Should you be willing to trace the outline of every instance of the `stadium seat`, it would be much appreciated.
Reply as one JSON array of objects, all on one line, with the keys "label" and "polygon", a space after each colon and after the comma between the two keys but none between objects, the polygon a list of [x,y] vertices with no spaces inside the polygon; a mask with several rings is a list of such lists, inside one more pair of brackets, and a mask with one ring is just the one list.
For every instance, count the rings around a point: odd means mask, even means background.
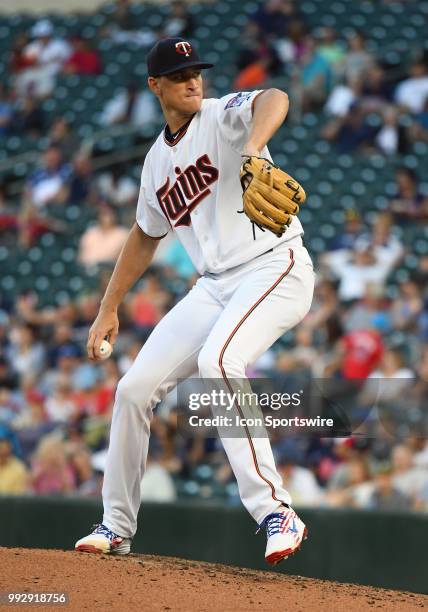
[{"label": "stadium seat", "polygon": [[312,252],[316,255],[318,255],[326,251],[326,243],[324,239],[320,237],[316,237],[309,240],[309,247]]},{"label": "stadium seat", "polygon": [[68,263],[74,262],[76,258],[76,251],[73,247],[68,246],[64,249],[63,249],[60,256],[62,261]]},{"label": "stadium seat", "polygon": [[14,276],[10,274],[6,274],[0,279],[0,283],[2,288],[5,292],[12,292],[14,289],[16,285],[16,280]]},{"label": "stadium seat", "polygon": [[38,276],[34,279],[34,287],[38,292],[42,293],[45,291],[49,290],[51,286],[51,282],[47,275],[42,275]]}]

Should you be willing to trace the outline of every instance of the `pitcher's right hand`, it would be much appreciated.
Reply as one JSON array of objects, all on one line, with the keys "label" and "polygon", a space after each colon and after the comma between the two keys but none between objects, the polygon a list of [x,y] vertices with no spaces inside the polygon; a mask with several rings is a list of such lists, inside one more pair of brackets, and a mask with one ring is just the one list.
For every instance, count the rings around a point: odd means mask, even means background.
[{"label": "pitcher's right hand", "polygon": [[113,347],[118,334],[119,324],[117,310],[105,310],[101,307],[97,316],[89,331],[87,345],[87,352],[89,360],[96,361],[101,359],[100,350],[100,346],[103,340],[107,339]]}]

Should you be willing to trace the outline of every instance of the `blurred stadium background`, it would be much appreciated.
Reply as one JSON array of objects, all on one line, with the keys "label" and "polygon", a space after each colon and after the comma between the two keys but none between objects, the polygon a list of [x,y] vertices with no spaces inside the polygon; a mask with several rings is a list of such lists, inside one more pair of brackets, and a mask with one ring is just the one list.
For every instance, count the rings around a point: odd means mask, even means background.
[{"label": "blurred stadium background", "polygon": [[[368,438],[272,440],[279,467],[297,505],[428,512],[428,444],[426,440],[428,372],[428,74],[427,1],[282,0],[155,4],[118,0],[84,12],[78,3],[61,2],[62,13],[43,11],[43,3],[35,2],[37,13],[0,12],[0,495],[57,495],[99,497],[115,388],[155,324],[188,290],[195,278],[191,263],[179,245],[170,239],[161,242],[153,266],[127,297],[120,311],[121,330],[113,358],[96,366],[85,359],[85,340],[116,258],[134,218],[143,158],[162,125],[159,107],[146,88],[145,52],[160,36],[181,35],[196,42],[203,56],[216,65],[207,78],[206,96],[222,96],[228,92],[273,86],[287,90],[291,101],[290,116],[269,147],[275,161],[302,182],[310,197],[301,212],[306,245],[317,263],[318,281],[312,310],[300,327],[284,337],[251,368],[250,375],[276,378],[285,385],[313,378],[366,379],[353,407],[362,410],[372,401],[373,379],[384,378],[395,381],[382,407],[405,418],[387,433],[373,422]],[[173,394],[159,408],[153,422],[148,471],[142,485],[142,500],[167,502],[182,499],[240,505],[237,488],[218,439],[186,440],[177,429]]]}]

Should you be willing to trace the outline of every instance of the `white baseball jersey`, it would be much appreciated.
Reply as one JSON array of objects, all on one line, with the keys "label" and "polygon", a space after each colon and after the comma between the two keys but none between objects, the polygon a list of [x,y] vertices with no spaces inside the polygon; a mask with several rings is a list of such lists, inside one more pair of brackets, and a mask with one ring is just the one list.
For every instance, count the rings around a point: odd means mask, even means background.
[{"label": "white baseball jersey", "polygon": [[[246,215],[237,213],[242,207],[242,189],[239,176],[243,147],[247,140],[251,125],[253,102],[262,91],[230,93],[219,99],[207,99],[202,102],[201,110],[195,114],[185,130],[181,131],[175,141],[167,141],[164,130],[152,146],[144,161],[136,219],[139,226],[148,236],[161,237],[173,229],[187,251],[199,273],[219,273],[249,261],[283,242],[291,242],[304,233],[300,221],[295,216],[281,239],[268,231],[263,232],[256,228],[256,239],[254,239],[251,224]],[[261,156],[273,160],[266,146],[261,152]]]}]

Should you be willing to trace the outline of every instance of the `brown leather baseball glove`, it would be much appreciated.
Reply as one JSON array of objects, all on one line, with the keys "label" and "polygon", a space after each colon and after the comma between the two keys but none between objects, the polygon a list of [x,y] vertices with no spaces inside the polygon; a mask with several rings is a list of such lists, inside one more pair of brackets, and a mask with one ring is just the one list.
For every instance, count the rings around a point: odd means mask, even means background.
[{"label": "brown leather baseball glove", "polygon": [[263,230],[268,229],[279,237],[281,237],[292,220],[292,216],[298,214],[300,205],[305,202],[306,196],[304,189],[298,182],[267,159],[254,156],[243,156],[244,160],[241,166],[240,175],[241,184],[243,189],[243,211],[253,223]]}]

